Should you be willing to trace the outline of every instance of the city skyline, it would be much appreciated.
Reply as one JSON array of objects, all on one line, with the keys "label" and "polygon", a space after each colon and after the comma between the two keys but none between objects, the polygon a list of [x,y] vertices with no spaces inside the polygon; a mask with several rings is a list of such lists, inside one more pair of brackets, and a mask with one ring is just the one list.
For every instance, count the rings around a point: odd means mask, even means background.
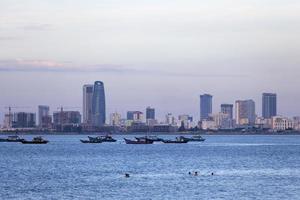
[{"label": "city skyline", "polygon": [[[86,102],[88,97],[90,103],[88,104],[92,104],[93,92],[91,94],[87,94],[87,88],[90,87],[89,89],[94,90],[94,85],[90,84],[85,84],[81,87],[83,88],[82,98],[81,96],[82,101],[81,103],[82,107],[76,106],[71,107],[67,106],[53,107],[57,110],[51,110],[52,106],[46,105],[47,109],[47,113],[49,113],[49,106],[52,113],[57,112],[59,109],[64,108],[68,110],[72,110],[79,111],[82,115],[82,121],[85,123],[92,123],[92,121],[89,122],[85,121],[85,112],[84,107],[86,107],[92,109],[92,105],[88,105]],[[200,100],[197,105],[199,105],[198,110],[200,109],[199,114],[201,114],[201,98],[208,96],[209,98],[209,102],[205,102],[205,104],[209,104],[209,108],[205,113],[209,111],[209,113],[205,114],[207,117],[202,119],[206,119],[210,114],[214,114],[219,112],[223,112],[222,110],[222,106],[229,106],[233,106],[232,112],[235,111],[234,120],[237,116],[237,105],[234,106],[232,105],[241,100],[235,100],[233,104],[223,103],[219,105],[215,105],[213,99],[213,95],[208,94],[204,94],[200,96]],[[6,110],[0,118],[4,116],[4,114],[8,114],[8,108],[10,107],[14,109],[18,112],[24,112],[29,111],[35,113],[41,112],[38,107],[44,107],[44,105],[37,105],[37,110],[32,106],[17,106],[15,107],[10,105],[5,107]],[[104,98],[104,111],[104,115],[100,117],[107,123],[109,122],[110,114],[117,113],[121,114],[122,118],[126,119],[126,116],[131,109],[125,109],[124,113],[115,110],[111,112],[106,112],[105,94],[103,92]],[[261,95],[262,99],[261,108],[257,108],[257,104],[261,103],[254,101],[256,109],[254,112],[255,116],[259,117],[263,117],[264,107],[264,97],[267,95],[273,95],[277,99],[277,94],[278,93],[269,93],[263,92]],[[176,113],[171,111],[165,113],[159,112],[160,114],[156,119],[160,120],[164,120],[167,113],[172,113],[174,116],[185,115],[190,115],[197,120],[201,120],[201,118],[197,118],[197,115],[193,115],[193,113],[184,112],[180,113]],[[132,109],[134,110],[144,112],[146,120],[147,108],[152,108],[145,104],[144,107],[140,109]],[[100,90],[104,92],[103,83],[102,81],[95,81],[95,84],[100,83],[98,84],[102,85]],[[38,114],[37,123],[38,126],[40,123],[40,118]],[[157,107],[154,105],[155,112],[157,112]],[[275,105],[277,111],[277,101],[276,99]],[[278,114],[277,116],[285,116],[287,115]],[[288,117],[294,117],[300,115],[295,115],[293,116],[287,116]],[[107,110],[113,110],[112,108]],[[90,117],[92,118],[92,112]],[[271,116],[275,116],[277,115],[273,115]],[[230,114],[232,113],[227,113]]]},{"label": "city skyline", "polygon": [[[82,99],[82,108],[78,107],[67,107],[67,109],[75,109],[73,108],[82,109],[79,111],[82,115],[82,119],[83,123],[96,125],[97,126],[101,126],[106,123],[107,125],[108,123],[107,117],[111,120],[111,114],[120,114],[124,119],[128,118],[128,113],[133,112],[142,112],[143,115],[144,113],[146,122],[148,118],[148,111],[151,111],[151,115],[155,117],[155,108],[148,106],[143,109],[139,110],[133,111],[126,110],[127,117],[121,113],[117,112],[106,113],[106,107],[104,89],[104,83],[101,81],[95,81],[94,85],[90,84],[84,84],[82,88],[83,88]],[[266,112],[266,105],[271,106],[272,110],[275,106],[275,111],[271,111],[274,113],[265,119],[267,119],[273,116],[284,116],[282,115],[276,115],[277,105],[277,93],[270,93],[262,92],[262,103],[261,114],[255,110],[255,106],[256,102],[251,99],[247,100],[235,100],[235,107],[233,104],[223,103],[219,105],[219,110],[217,112],[213,111],[214,106],[213,103],[213,95],[208,94],[204,94],[200,95],[200,116],[199,120],[205,120],[217,113],[221,113],[228,114],[229,118],[233,119],[233,110],[235,111],[235,115],[234,119],[236,119],[238,124],[244,124],[239,122],[239,118],[240,112],[247,113],[249,112],[253,114],[241,114],[250,116],[253,116],[247,119],[250,120],[249,124],[254,124],[255,118],[264,116]],[[38,112],[37,125],[41,126],[42,118],[40,113],[44,113],[42,117],[47,117],[45,121],[49,121],[48,117],[49,115],[49,106],[42,105],[38,105]],[[178,118],[181,115],[189,115],[193,118],[196,117],[186,112],[184,113],[177,114]],[[249,111],[248,109],[252,110],[248,105],[249,101],[253,104],[253,111]],[[269,105],[270,97],[275,97],[275,102],[273,99],[271,104]],[[157,119],[161,120],[164,118],[157,118],[149,117],[149,119]],[[27,108],[25,107],[12,107],[13,108]],[[58,108],[63,110],[63,106]],[[97,109],[97,116],[95,113]],[[96,119],[98,122],[94,123]],[[7,108],[11,109],[11,107],[6,107]],[[90,118],[91,121],[87,120]],[[244,115],[243,120],[244,120],[245,116]]]}]

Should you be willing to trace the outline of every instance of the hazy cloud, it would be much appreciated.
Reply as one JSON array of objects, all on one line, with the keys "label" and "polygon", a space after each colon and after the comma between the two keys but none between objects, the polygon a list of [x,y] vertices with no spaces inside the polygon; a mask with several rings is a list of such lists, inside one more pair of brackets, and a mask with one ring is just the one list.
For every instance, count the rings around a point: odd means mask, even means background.
[{"label": "hazy cloud", "polygon": [[229,78],[237,78],[246,77],[246,74],[220,73],[206,73],[208,72],[199,73],[185,72],[187,73],[173,71],[173,72],[162,70],[165,68],[157,69],[149,69],[149,67],[142,69],[132,68],[120,65],[104,64],[100,64],[88,65],[84,66],[80,64],[75,64],[71,62],[61,62],[45,60],[29,60],[18,59],[14,60],[0,60],[0,71],[7,72],[54,72],[83,73],[100,73],[127,74],[134,74],[160,76],[183,77],[201,77],[216,78],[220,77]]},{"label": "hazy cloud", "polygon": [[30,24],[23,26],[22,29],[30,31],[43,31],[53,29],[53,25],[49,24]]},{"label": "hazy cloud", "polygon": [[19,37],[9,36],[0,36],[0,41],[8,41],[21,39]]}]

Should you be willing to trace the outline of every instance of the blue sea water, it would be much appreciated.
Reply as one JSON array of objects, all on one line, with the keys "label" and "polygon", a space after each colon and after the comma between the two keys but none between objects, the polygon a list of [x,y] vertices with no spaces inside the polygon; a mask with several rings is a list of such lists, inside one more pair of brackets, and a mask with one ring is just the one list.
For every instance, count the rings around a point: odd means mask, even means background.
[{"label": "blue sea water", "polygon": [[[123,136],[116,136],[119,142],[113,143],[91,144],[83,144],[78,141],[87,136],[45,136],[51,143],[44,145],[25,145],[18,143],[0,143],[0,199],[9,199],[150,199],[265,199],[300,199],[300,136],[204,136],[207,140],[203,143],[173,144],[133,145],[126,145],[122,140]],[[199,176],[192,176],[187,173],[198,171]],[[131,178],[125,178],[124,173],[129,173]],[[162,136],[169,139],[175,136]],[[25,136],[30,139],[33,136]]]}]

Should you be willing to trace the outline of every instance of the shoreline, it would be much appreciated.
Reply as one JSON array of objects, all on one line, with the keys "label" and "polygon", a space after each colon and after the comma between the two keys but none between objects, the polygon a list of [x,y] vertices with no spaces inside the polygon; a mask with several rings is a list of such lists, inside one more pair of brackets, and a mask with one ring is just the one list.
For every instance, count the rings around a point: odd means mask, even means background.
[{"label": "shoreline", "polygon": [[[295,135],[299,135],[300,137],[300,132],[290,132],[270,133],[266,132],[256,133],[250,133],[230,132],[215,132],[217,133],[199,132],[195,133],[191,132],[185,133],[187,132],[174,132],[170,133],[164,132],[153,133],[153,132],[149,133],[141,132],[134,132],[130,133],[126,132],[127,133],[110,133],[110,135],[124,136],[137,135],[170,135],[170,136],[174,135],[178,136],[179,135],[195,135],[216,136],[252,136],[250,135],[257,136],[274,136]],[[60,135],[76,135],[80,136],[80,135],[84,136],[93,135],[105,135],[108,133],[98,132],[88,132],[84,133],[70,132],[17,132],[19,133],[11,132],[0,132],[0,136],[3,135],[3,136],[8,135],[55,135],[59,136]]]}]

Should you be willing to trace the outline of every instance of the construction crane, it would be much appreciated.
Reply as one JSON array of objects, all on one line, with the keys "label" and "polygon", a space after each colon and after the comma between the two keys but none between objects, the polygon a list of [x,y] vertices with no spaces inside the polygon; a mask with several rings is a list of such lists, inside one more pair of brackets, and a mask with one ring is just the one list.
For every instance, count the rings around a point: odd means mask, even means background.
[{"label": "construction crane", "polygon": [[12,108],[17,109],[32,108],[28,106],[7,106],[3,108],[8,109],[8,119],[9,117],[8,122],[10,124],[8,124],[11,129],[12,126],[12,119],[13,121],[12,116]]},{"label": "construction crane", "polygon": [[81,109],[81,107],[71,106],[61,106],[56,108],[59,109],[61,112],[65,109]]}]

